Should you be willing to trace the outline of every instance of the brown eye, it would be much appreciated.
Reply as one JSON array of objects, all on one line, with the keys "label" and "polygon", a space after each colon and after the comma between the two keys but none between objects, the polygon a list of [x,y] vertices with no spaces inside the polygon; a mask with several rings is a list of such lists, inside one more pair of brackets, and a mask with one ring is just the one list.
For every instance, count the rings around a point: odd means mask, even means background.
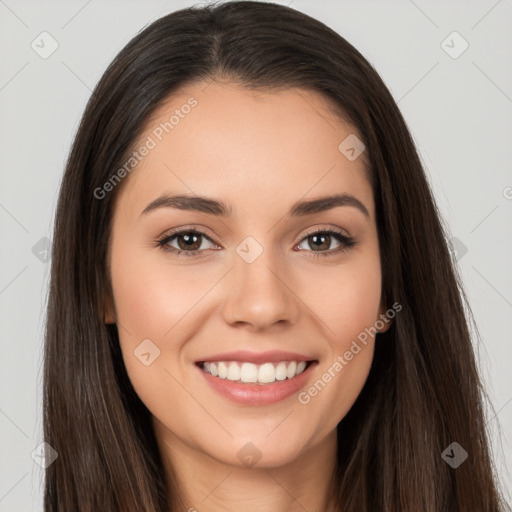
[{"label": "brown eye", "polygon": [[183,250],[198,250],[201,245],[201,237],[203,236],[194,232],[190,232],[190,233],[174,235],[178,243],[179,248]]},{"label": "brown eye", "polygon": [[[334,255],[343,252],[356,244],[356,240],[352,237],[347,236],[333,229],[328,229],[307,234],[297,247],[306,242],[310,249],[310,250],[306,252],[311,252],[313,257],[328,256]],[[330,247],[333,240],[338,242],[338,246],[330,249]]]},{"label": "brown eye", "polygon": [[[182,230],[165,236],[157,242],[159,247],[166,252],[174,253],[175,255],[194,256],[199,256],[197,255],[212,247],[204,247],[202,243],[206,240],[214,245],[206,234],[195,230],[190,229],[188,230]],[[176,243],[178,247],[171,245],[172,243]]]},{"label": "brown eye", "polygon": [[320,250],[328,250],[331,242],[331,238],[329,235],[321,234],[315,234],[308,237],[307,238],[310,247],[315,251]]}]

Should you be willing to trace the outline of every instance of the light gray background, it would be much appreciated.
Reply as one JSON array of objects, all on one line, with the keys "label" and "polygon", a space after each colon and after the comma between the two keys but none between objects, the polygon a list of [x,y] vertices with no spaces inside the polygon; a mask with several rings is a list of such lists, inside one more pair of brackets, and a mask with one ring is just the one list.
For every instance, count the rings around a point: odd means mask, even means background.
[{"label": "light gray background", "polygon": [[[275,2],[290,5],[326,23],[353,44],[376,68],[398,102],[422,156],[441,211],[454,236],[468,249],[458,262],[483,341],[478,347],[479,362],[495,412],[489,412],[488,423],[491,429],[496,461],[505,487],[511,489],[510,465],[505,470],[505,460],[512,461],[512,267],[512,36],[512,0],[429,2],[425,0],[376,1],[290,0]],[[39,2],[0,0],[0,24],[2,64],[0,71],[1,154],[0,222],[1,228],[0,297],[1,324],[0,395],[0,511],[42,511],[42,471],[30,456],[41,440],[41,357],[49,263],[44,263],[44,249],[34,255],[32,248],[44,237],[51,239],[54,209],[65,160],[84,107],[93,87],[117,52],[146,24],[174,10],[193,5],[187,1],[67,1]],[[30,45],[45,30],[59,43],[56,51],[44,60]],[[469,48],[457,58],[450,57],[441,44],[455,30],[469,43]],[[446,42],[456,52],[462,43],[450,37]],[[503,449],[498,444],[499,424]]]}]

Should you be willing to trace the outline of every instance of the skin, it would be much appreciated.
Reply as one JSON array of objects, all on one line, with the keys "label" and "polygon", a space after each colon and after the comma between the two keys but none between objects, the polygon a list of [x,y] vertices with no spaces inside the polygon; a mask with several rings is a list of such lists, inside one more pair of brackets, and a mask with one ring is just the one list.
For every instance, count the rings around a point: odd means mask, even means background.
[{"label": "skin", "polygon": [[[360,157],[350,162],[338,149],[339,143],[356,130],[333,114],[326,99],[316,92],[294,89],[262,94],[234,84],[215,82],[192,85],[174,94],[153,114],[138,142],[142,143],[160,123],[193,96],[198,104],[146,155],[120,187],[115,207],[108,257],[114,301],[106,308],[105,323],[117,323],[123,357],[133,387],[152,414],[155,433],[168,471],[173,467],[185,507],[213,511],[263,510],[268,511],[330,510],[324,504],[336,462],[336,427],[357,398],[367,378],[374,350],[374,338],[307,404],[300,404],[296,395],[274,404],[262,406],[238,405],[213,391],[193,364],[202,357],[226,351],[244,349],[259,352],[279,349],[299,352],[319,361],[305,389],[313,385],[365,328],[373,326],[387,308],[381,301],[381,271],[373,195]],[[232,218],[165,207],[141,216],[145,207],[164,192],[201,195],[220,200],[233,207]],[[367,207],[369,218],[351,205],[294,218],[286,214],[295,202],[335,193],[351,193]],[[206,234],[197,245],[202,257],[175,256],[158,247],[156,241],[171,229],[195,227]],[[334,228],[357,239],[357,245],[335,254],[340,243],[333,237],[320,250],[331,255],[317,258],[308,231]],[[236,247],[249,235],[264,248],[260,256],[250,264],[237,254]],[[133,353],[143,339],[150,339],[160,350],[160,356],[146,367]],[[261,453],[261,460],[249,468],[236,455],[250,441]],[[172,247],[184,249],[183,237],[169,242]]]}]

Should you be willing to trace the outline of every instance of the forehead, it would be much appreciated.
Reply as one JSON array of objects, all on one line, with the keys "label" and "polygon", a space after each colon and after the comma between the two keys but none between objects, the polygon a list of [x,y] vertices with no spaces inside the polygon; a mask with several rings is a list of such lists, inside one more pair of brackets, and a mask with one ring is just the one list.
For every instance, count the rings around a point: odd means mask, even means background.
[{"label": "forehead", "polygon": [[301,89],[291,89],[262,92],[249,89],[240,85],[212,82],[204,82],[186,87],[171,96],[158,107],[145,124],[143,132],[134,145],[134,151],[144,146],[151,147],[137,164],[122,190],[120,199],[140,212],[147,203],[162,193],[183,193],[216,197],[232,205],[235,216],[240,205],[252,213],[275,207],[279,203],[293,204],[300,198],[342,192],[354,194],[364,201],[373,217],[372,193],[366,172],[363,153],[360,158],[350,161],[338,147],[348,137],[356,135],[354,127],[336,115],[327,99],[319,93]]}]

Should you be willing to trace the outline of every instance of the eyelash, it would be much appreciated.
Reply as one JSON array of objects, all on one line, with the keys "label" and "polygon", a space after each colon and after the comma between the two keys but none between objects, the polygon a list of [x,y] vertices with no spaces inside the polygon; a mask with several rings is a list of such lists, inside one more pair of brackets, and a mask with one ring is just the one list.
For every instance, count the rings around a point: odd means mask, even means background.
[{"label": "eyelash", "polygon": [[[333,256],[346,251],[357,244],[356,238],[345,235],[338,231],[330,228],[319,230],[306,233],[298,245],[304,240],[312,235],[327,235],[332,236],[342,244],[339,247],[331,250],[318,252],[314,251],[307,251],[313,253],[310,257],[316,258]],[[183,256],[186,257],[202,257],[197,254],[205,250],[185,251],[169,246],[169,242],[178,236],[184,234],[195,234],[208,239],[209,241],[214,242],[203,232],[191,228],[168,233],[156,241],[157,247],[167,253],[171,253],[177,257]]]}]

